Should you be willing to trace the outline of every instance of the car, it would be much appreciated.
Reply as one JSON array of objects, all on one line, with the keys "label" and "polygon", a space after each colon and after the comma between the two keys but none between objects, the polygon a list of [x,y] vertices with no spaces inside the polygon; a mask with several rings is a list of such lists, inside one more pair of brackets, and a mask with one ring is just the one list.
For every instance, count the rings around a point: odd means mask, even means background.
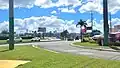
[{"label": "car", "polygon": [[[120,42],[120,32],[111,32],[113,33],[109,33],[108,42],[111,43]],[[103,45],[104,37],[103,35],[103,37],[99,37],[97,40],[97,41],[99,45]]]},{"label": "car", "polygon": [[30,40],[32,41],[40,41],[40,38],[39,37],[35,37]]},{"label": "car", "polygon": [[[20,37],[14,37],[14,41],[17,42],[22,42],[22,38]],[[7,39],[7,42],[9,42],[9,39]]]},{"label": "car", "polygon": [[95,35],[91,38],[96,41],[99,37],[104,37],[101,35]]}]

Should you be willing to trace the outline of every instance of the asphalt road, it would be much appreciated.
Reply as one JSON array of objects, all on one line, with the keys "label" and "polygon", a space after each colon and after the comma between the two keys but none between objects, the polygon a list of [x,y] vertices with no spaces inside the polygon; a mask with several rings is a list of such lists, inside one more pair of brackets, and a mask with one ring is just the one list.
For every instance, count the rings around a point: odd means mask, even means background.
[{"label": "asphalt road", "polygon": [[[95,58],[101,58],[109,60],[120,60],[120,52],[116,52],[102,51],[95,50],[89,49],[84,49],[71,46],[70,47],[70,43],[73,43],[69,41],[53,41],[51,42],[39,42],[29,43],[25,43],[15,44],[18,45],[37,45],[38,47],[50,50],[55,51],[59,53],[60,52],[68,53],[80,55],[84,55]],[[1,46],[3,46],[2,44]],[[6,46],[5,44],[4,46]]]},{"label": "asphalt road", "polygon": [[58,41],[54,42],[43,42],[35,43],[32,45],[36,45],[42,48],[55,51],[59,52],[72,53],[73,54],[84,55],[95,58],[101,58],[109,60],[120,60],[120,53],[119,52],[115,52],[103,51],[94,50],[88,49],[84,49],[71,46],[70,47],[70,43],[71,43],[73,42],[63,41]]}]

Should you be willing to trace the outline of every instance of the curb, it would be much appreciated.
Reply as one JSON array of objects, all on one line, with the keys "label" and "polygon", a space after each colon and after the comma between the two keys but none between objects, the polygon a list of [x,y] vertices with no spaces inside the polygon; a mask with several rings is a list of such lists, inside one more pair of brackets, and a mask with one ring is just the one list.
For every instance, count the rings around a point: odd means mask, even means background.
[{"label": "curb", "polygon": [[86,49],[91,49],[96,50],[103,51],[116,52],[120,52],[120,50],[108,50],[99,48],[95,48],[82,46],[74,45],[73,43],[69,44],[74,47],[76,47]]}]

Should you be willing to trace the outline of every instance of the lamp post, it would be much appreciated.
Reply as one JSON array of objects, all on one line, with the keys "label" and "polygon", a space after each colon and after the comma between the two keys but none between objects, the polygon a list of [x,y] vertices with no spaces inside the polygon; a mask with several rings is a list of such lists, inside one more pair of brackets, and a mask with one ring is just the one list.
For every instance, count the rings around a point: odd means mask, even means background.
[{"label": "lamp post", "polygon": [[14,0],[9,0],[9,50],[13,50],[14,48]]},{"label": "lamp post", "polygon": [[108,36],[109,32],[108,19],[108,7],[107,3],[108,5],[107,0],[103,0],[103,12],[104,24],[104,46],[108,46]]}]

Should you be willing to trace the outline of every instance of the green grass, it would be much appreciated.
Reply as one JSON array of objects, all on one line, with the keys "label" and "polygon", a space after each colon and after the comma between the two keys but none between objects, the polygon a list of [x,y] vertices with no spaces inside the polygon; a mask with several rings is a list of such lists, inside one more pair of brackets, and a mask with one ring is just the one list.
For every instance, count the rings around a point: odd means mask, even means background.
[{"label": "green grass", "polygon": [[23,39],[22,42],[31,42],[31,40],[29,39]]},{"label": "green grass", "polygon": [[7,40],[0,40],[0,43],[7,43]]},{"label": "green grass", "polygon": [[100,46],[96,43],[84,42],[80,43],[82,42],[76,42],[72,44],[83,46],[94,47],[98,47]]},{"label": "green grass", "polygon": [[119,68],[120,62],[120,61],[114,61],[99,59],[95,59],[84,56],[74,55],[62,53],[54,53],[46,51],[43,49],[37,49],[30,46],[17,46],[16,45],[15,50],[11,51],[6,51],[7,47],[0,47],[0,59],[4,60],[8,59],[6,60],[30,60],[32,61],[28,63],[23,65],[18,66],[17,68]]}]

